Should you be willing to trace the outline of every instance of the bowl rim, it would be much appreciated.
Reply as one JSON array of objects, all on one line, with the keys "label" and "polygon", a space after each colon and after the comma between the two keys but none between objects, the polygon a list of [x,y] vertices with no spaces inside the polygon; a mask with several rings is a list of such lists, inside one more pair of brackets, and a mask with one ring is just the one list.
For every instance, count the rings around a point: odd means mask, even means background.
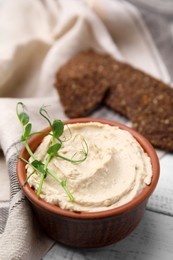
[{"label": "bowl rim", "polygon": [[[151,184],[145,187],[137,196],[127,203],[122,205],[115,208],[102,211],[92,212],[77,212],[63,209],[56,205],[47,202],[37,196],[34,190],[30,187],[28,183],[24,186],[22,185],[25,181],[26,177],[26,172],[25,167],[26,163],[19,159],[21,156],[25,158],[28,154],[24,146],[21,151],[17,160],[16,172],[19,183],[25,195],[32,203],[38,207],[42,208],[44,210],[57,215],[70,218],[77,219],[96,219],[105,218],[113,216],[122,214],[127,212],[134,208],[145,200],[147,200],[154,190],[157,184],[159,178],[160,172],[160,167],[159,160],[157,154],[155,150],[148,140],[142,135],[131,128],[121,123],[114,121],[105,119],[97,118],[85,118],[76,118],[63,121],[65,125],[66,124],[82,123],[97,122],[104,124],[108,124],[111,126],[117,126],[121,129],[130,132],[132,135],[142,147],[143,149],[148,155],[150,157],[153,171],[153,174]],[[37,134],[30,138],[28,142],[29,145],[33,144],[39,138],[41,141],[45,135],[41,134]],[[51,127],[48,127],[40,131],[49,131]]]}]

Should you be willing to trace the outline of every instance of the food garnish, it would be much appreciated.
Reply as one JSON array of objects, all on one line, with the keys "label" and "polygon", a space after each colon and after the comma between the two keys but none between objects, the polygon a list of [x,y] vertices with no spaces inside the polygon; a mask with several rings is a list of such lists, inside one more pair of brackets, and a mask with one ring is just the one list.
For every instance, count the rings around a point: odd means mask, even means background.
[{"label": "food garnish", "polygon": [[[37,196],[40,197],[44,180],[46,179],[48,175],[55,179],[62,187],[71,201],[73,202],[75,200],[68,187],[67,182],[69,180],[59,178],[56,173],[49,169],[49,163],[55,156],[70,163],[80,163],[84,162],[87,158],[88,154],[88,148],[87,143],[81,135],[81,147],[82,147],[80,151],[76,151],[74,155],[70,158],[63,156],[59,153],[61,149],[65,144],[67,140],[64,135],[64,124],[60,119],[56,119],[52,122],[50,121],[48,113],[45,106],[42,106],[39,111],[40,115],[47,121],[52,131],[44,132],[32,132],[32,124],[31,122],[25,106],[22,102],[18,102],[16,106],[16,110],[17,116],[22,126],[22,133],[21,140],[24,144],[28,153],[32,157],[32,161],[25,159],[21,157],[19,158],[32,168],[33,170],[26,179],[24,185],[25,185],[30,177],[34,174],[40,174],[40,180],[39,187],[37,191]],[[37,159],[35,154],[32,151],[28,143],[31,136],[36,134],[42,134],[51,136],[51,144],[48,149],[46,158],[45,163]],[[70,134],[70,138],[73,137],[70,130],[68,127]]]}]

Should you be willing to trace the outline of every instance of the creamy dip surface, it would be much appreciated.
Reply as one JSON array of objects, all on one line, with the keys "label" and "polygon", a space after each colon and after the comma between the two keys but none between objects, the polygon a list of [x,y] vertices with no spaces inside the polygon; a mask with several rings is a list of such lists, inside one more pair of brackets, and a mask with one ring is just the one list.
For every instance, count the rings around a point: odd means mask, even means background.
[{"label": "creamy dip surface", "polygon": [[[44,181],[42,191],[40,197],[50,203],[58,205],[62,208],[74,211],[95,212],[115,208],[128,202],[141,192],[145,186],[151,184],[152,174],[152,168],[150,159],[139,144],[128,131],[122,130],[116,127],[105,124],[91,122],[89,123],[84,123],[70,124],[65,127],[64,136],[65,136],[62,148],[59,150],[59,154],[68,158],[82,159],[83,155],[79,153],[85,146],[86,141],[88,148],[88,154],[86,160],[80,163],[72,163],[57,157],[52,159],[48,166],[56,175],[62,179],[66,179],[69,190],[73,195],[76,200],[72,203],[63,189],[49,174]],[[51,135],[45,137],[35,153],[38,160],[45,161],[47,150],[51,143]],[[40,178],[40,174],[33,174],[28,181],[30,186],[37,190],[39,186]],[[27,167],[27,176],[32,171],[31,167]]]}]

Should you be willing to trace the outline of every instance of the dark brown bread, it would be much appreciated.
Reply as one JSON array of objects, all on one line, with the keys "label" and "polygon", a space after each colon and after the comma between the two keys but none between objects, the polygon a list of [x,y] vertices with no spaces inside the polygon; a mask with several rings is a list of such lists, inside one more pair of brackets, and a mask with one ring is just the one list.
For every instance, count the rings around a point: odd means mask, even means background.
[{"label": "dark brown bread", "polygon": [[111,82],[111,86],[109,91],[105,100],[105,104],[115,111],[119,112],[131,120],[133,128],[145,136],[153,145],[155,147],[170,151],[173,151],[173,89],[159,80],[158,80],[139,70],[134,68],[130,65],[121,63],[117,72]]},{"label": "dark brown bread", "polygon": [[173,151],[173,91],[172,89],[168,89],[161,92],[155,96],[151,102],[140,113],[136,119],[132,122],[133,124],[133,128],[138,131],[146,137],[153,145],[154,146],[158,148],[170,151]]},{"label": "dark brown bread", "polygon": [[119,112],[131,120],[134,120],[143,109],[149,105],[155,97],[161,93],[171,89],[167,85],[160,81],[139,70],[134,68],[130,65],[123,63],[119,63],[119,68],[114,75],[111,81],[111,86],[109,91],[105,100],[105,104],[115,111]]},{"label": "dark brown bread", "polygon": [[96,53],[92,51],[88,51],[80,53],[71,59],[67,64],[63,65],[57,74],[55,86],[59,92],[60,98],[64,108],[65,113],[70,117],[78,117],[85,116],[89,113],[93,111],[102,101],[104,97],[106,92],[110,86],[110,83],[107,76],[107,72],[109,68],[109,63],[112,59],[107,55],[101,55]]},{"label": "dark brown bread", "polygon": [[118,112],[130,119],[133,124],[133,128],[140,132],[142,134],[156,147],[167,150],[173,151],[173,90],[169,86],[149,75],[139,70],[128,64],[116,61],[108,55],[102,55],[89,50],[78,54],[70,60],[67,64],[63,65],[57,74],[55,86],[59,92],[60,98],[64,108],[65,113],[70,117],[78,117],[85,116],[94,110],[99,104],[104,104],[116,112]]}]

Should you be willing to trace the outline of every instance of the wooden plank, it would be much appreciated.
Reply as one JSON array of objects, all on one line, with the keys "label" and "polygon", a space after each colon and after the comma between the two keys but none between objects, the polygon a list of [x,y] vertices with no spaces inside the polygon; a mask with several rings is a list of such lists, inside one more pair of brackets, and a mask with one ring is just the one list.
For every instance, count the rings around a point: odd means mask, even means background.
[{"label": "wooden plank", "polygon": [[160,169],[161,167],[160,174],[160,178],[157,186],[153,194],[150,199],[148,204],[148,208],[154,211],[161,212],[168,215],[172,215],[173,217],[173,154],[166,154],[160,161]]}]

